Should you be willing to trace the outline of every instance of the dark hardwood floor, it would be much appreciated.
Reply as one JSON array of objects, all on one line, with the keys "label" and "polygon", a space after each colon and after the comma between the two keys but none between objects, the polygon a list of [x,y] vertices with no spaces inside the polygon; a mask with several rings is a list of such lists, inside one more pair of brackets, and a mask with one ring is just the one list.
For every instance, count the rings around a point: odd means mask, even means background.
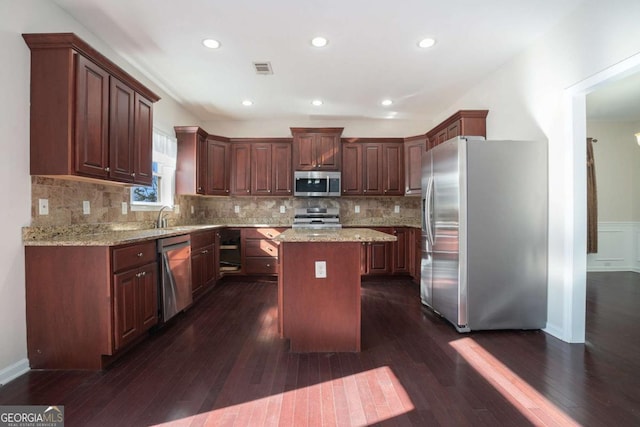
[{"label": "dark hardwood floor", "polygon": [[518,426],[537,425],[640,426],[640,331],[635,326],[640,319],[640,275],[631,273],[589,273],[587,330],[588,342],[584,345],[564,343],[540,331],[506,331],[459,334],[448,324],[418,303],[418,287],[405,280],[364,282],[362,300],[362,353],[289,354],[287,342],[277,337],[276,284],[265,282],[227,282],[216,287],[174,323],[154,334],[104,372],[56,371],[32,371],[0,388],[0,404],[64,404],[67,426],[231,425],[242,426],[280,425],[287,426],[321,425]]}]

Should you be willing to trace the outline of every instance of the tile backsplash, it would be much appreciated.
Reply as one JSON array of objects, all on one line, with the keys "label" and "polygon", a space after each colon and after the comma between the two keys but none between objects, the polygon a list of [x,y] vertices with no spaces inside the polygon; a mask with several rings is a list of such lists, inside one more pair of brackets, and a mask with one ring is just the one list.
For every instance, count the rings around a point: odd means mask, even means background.
[{"label": "tile backsplash", "polygon": [[[176,197],[175,204],[180,206],[179,215],[171,212],[167,215],[170,225],[215,223],[289,225],[293,222],[294,209],[311,206],[332,207],[340,207],[341,222],[345,225],[397,225],[420,226],[420,197],[338,197],[334,198],[258,197],[214,197],[182,195]],[[130,211],[130,188],[123,185],[53,177],[32,176],[31,186],[32,198],[32,227],[41,227],[91,224],[128,223],[133,227],[144,228],[152,227],[157,217],[157,211]],[[38,199],[48,199],[49,215],[38,215]],[[90,214],[83,214],[83,201],[90,201]],[[122,214],[122,203],[127,203],[127,214]],[[280,213],[280,206],[284,206],[285,213]],[[357,205],[360,212],[355,213]]]}]

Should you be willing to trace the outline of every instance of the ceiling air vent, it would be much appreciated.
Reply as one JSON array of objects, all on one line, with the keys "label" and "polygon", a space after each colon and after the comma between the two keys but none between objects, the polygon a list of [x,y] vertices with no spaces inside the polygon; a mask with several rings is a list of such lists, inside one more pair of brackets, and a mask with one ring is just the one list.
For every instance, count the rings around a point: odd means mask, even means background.
[{"label": "ceiling air vent", "polygon": [[257,74],[264,75],[266,75],[273,74],[273,70],[272,70],[270,62],[253,62],[254,67]]}]

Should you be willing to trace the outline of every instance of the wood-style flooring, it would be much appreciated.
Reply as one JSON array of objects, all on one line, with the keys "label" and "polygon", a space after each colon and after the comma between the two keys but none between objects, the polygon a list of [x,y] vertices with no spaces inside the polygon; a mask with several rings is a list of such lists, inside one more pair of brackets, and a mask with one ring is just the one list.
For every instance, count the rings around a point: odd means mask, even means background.
[{"label": "wood-style flooring", "polygon": [[362,353],[292,354],[277,333],[276,284],[267,282],[231,282],[219,284],[192,308],[132,350],[104,372],[58,371],[32,371],[0,388],[0,405],[17,404],[64,405],[66,426],[149,426],[153,425],[316,426],[324,425],[511,426],[543,425],[628,426],[640,424],[640,275],[631,273],[601,273],[588,275],[587,344],[567,344],[540,331],[507,331],[458,334],[450,325],[420,305],[418,287],[407,280],[363,282],[362,303]]}]

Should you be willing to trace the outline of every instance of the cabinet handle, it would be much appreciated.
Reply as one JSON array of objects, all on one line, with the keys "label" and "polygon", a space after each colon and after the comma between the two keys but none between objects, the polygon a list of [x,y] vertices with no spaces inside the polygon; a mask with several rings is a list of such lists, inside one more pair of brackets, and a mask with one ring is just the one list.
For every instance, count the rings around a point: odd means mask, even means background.
[{"label": "cabinet handle", "polygon": [[110,172],[110,168],[109,167],[105,167],[104,170],[106,172]]},{"label": "cabinet handle", "polygon": [[143,256],[143,252],[141,252],[137,254],[138,257],[142,257]]}]

